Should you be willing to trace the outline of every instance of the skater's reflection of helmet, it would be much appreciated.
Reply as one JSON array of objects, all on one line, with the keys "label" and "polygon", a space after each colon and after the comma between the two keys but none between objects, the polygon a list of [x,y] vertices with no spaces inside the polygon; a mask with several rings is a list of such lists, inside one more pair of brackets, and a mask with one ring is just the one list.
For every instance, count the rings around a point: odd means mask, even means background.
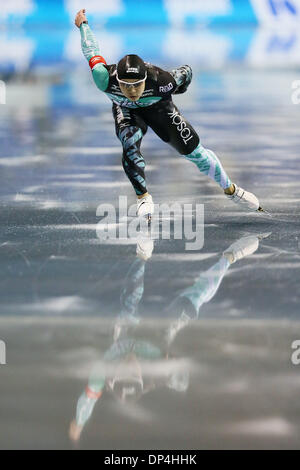
[{"label": "skater's reflection of helmet", "polygon": [[108,380],[108,387],[113,393],[115,397],[123,403],[134,402],[138,400],[142,396],[143,392],[144,386],[142,375],[141,366],[135,354],[130,354],[125,358],[123,359],[117,367],[113,378]]},{"label": "skater's reflection of helmet", "polygon": [[[108,380],[108,387],[112,392],[116,399],[117,399],[123,403],[132,403],[138,401],[143,394],[149,392],[149,384],[145,387],[144,380],[142,374],[141,365],[135,354],[129,354],[124,360],[120,362],[115,371],[113,378]],[[167,386],[168,388],[178,392],[185,392],[189,386],[189,370],[182,368],[173,371],[166,377],[164,379],[152,382],[150,389],[155,388],[158,384]]]}]

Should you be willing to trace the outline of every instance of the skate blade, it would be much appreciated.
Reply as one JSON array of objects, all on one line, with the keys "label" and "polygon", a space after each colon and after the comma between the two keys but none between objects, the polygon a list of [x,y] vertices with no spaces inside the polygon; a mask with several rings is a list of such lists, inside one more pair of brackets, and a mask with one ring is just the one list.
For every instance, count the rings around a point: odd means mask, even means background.
[{"label": "skate blade", "polygon": [[273,232],[264,232],[266,233],[261,233],[258,235],[257,236],[259,240],[260,241],[269,237],[272,233]]},{"label": "skate blade", "polygon": [[272,217],[272,214],[269,212],[265,210],[261,207],[260,206],[257,210],[257,212],[259,212],[264,214],[270,217]]}]

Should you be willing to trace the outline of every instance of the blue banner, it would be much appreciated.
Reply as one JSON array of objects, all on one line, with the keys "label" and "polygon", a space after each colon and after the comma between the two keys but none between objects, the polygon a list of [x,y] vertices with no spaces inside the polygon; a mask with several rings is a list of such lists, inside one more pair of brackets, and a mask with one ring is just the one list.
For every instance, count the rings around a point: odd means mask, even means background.
[{"label": "blue banner", "polygon": [[96,0],[45,0],[11,0],[1,5],[0,16],[3,27],[0,32],[0,72],[4,73],[33,71],[37,68],[52,68],[59,67],[61,72],[73,66],[82,66],[84,59],[81,52],[79,31],[74,24],[75,13],[85,4],[90,25],[98,38],[101,50],[108,63],[114,63],[126,53],[137,53],[148,61],[167,66],[176,66],[181,63],[196,64],[201,67],[218,67],[237,62],[245,62],[253,66],[299,66],[299,22],[300,0],[209,0],[129,0],[111,0],[107,3]]}]

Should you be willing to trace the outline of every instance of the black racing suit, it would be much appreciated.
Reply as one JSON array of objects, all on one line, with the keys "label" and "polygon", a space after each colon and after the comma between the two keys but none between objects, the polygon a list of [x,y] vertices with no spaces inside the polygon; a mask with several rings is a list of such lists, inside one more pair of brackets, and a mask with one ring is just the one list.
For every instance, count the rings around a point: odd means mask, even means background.
[{"label": "black racing suit", "polygon": [[98,43],[87,24],[82,24],[80,28],[82,41],[81,41],[83,53],[89,62],[96,85],[102,91],[113,101],[112,109],[115,122],[116,133],[122,144],[123,150],[123,167],[138,196],[147,192],[145,177],[145,162],[140,150],[142,138],[147,131],[148,125],[165,142],[169,143],[173,147],[182,155],[187,155],[193,152],[199,143],[199,138],[195,130],[181,114],[172,100],[172,94],[184,93],[192,80],[192,69],[186,65],[169,72],[149,63],[146,63],[147,75],[144,92],[137,101],[132,101],[124,96],[120,89],[116,76],[116,64],[107,65],[105,59],[100,54]]}]

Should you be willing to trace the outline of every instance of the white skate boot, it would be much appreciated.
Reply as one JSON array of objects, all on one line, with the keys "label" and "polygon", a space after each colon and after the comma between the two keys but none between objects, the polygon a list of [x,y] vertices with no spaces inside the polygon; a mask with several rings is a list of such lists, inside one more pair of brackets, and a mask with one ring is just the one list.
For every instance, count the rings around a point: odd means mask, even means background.
[{"label": "white skate boot", "polygon": [[142,260],[146,261],[151,258],[154,246],[154,243],[152,239],[145,239],[141,238],[137,243],[136,252],[139,258],[144,259]]},{"label": "white skate boot", "polygon": [[153,197],[149,194],[143,197],[144,198],[137,199],[137,209],[136,213],[138,217],[146,217],[149,221],[151,220],[151,216],[154,212],[154,204],[152,198]]},{"label": "white skate boot", "polygon": [[261,207],[260,206],[259,201],[255,195],[239,187],[235,184],[234,183],[235,191],[232,195],[230,195],[225,193],[225,194],[229,199],[238,204],[240,204],[246,208],[252,211],[263,211]]},{"label": "white skate boot", "polygon": [[243,237],[232,244],[223,252],[223,256],[225,256],[231,264],[243,258],[252,254],[256,251],[259,246],[259,241],[263,239],[268,237],[271,233],[271,232],[265,234],[253,235]]}]

